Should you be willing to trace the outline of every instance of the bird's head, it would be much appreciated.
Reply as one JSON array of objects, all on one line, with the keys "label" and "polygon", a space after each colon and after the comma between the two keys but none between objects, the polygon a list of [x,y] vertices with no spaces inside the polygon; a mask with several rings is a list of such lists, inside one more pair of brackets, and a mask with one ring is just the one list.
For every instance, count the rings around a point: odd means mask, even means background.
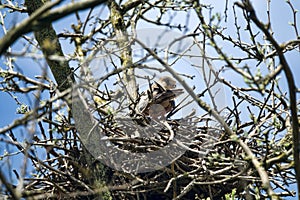
[{"label": "bird's head", "polygon": [[176,81],[172,78],[168,76],[165,76],[161,77],[158,81],[158,83],[166,90],[170,90],[176,88]]}]

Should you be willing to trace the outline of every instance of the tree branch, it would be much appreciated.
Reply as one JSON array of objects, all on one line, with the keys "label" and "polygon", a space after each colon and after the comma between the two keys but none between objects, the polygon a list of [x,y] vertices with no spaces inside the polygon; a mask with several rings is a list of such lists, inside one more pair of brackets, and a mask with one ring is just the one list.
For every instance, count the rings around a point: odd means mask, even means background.
[{"label": "tree branch", "polygon": [[115,31],[118,42],[118,45],[121,50],[120,49],[120,54],[122,67],[126,67],[127,69],[124,74],[124,77],[126,89],[131,102],[135,101],[137,97],[136,82],[134,74],[134,68],[132,62],[132,52],[130,45],[131,45],[128,36],[126,29],[126,26],[123,18],[122,11],[122,10],[116,2],[112,0],[109,0],[108,3],[109,8],[111,13],[110,18],[112,24]]},{"label": "tree branch", "polygon": [[[240,146],[241,146],[248,156],[258,173],[262,182],[263,188],[265,189],[269,196],[275,199],[279,198],[273,190],[270,184],[269,177],[265,169],[264,169],[247,144],[245,144],[240,138],[239,140],[236,134],[235,134],[225,122],[223,118],[214,110],[212,109],[198,98],[193,97],[203,109],[212,114],[220,123],[224,128],[227,133],[232,137],[236,139]],[[232,64],[228,58],[219,48],[214,40],[213,35],[209,31],[209,27],[206,22],[202,14],[202,8],[199,2],[195,1],[194,5],[195,9],[196,12],[203,28],[206,34],[209,38],[212,43],[212,46],[216,49],[220,56],[221,55],[222,55],[224,59],[232,69],[236,69],[232,65]]]},{"label": "tree branch", "polygon": [[36,12],[27,19],[22,22],[18,25],[11,29],[4,37],[0,39],[0,55],[2,55],[10,45],[11,45],[22,35],[37,29],[41,26],[55,21],[75,12],[96,6],[106,2],[105,0],[87,0],[69,4],[53,10],[53,11],[46,12],[62,1],[60,0],[59,1],[49,2],[45,3],[45,5],[37,10]]},{"label": "tree branch", "polygon": [[268,29],[268,25],[263,24],[257,17],[254,9],[251,3],[248,0],[243,3],[236,3],[238,6],[247,11],[250,18],[256,25],[260,30],[262,30],[266,37],[274,47],[277,53],[284,72],[287,80],[289,90],[290,100],[290,106],[292,122],[293,144],[294,164],[298,189],[298,200],[300,197],[300,164],[299,166],[300,158],[300,144],[299,129],[299,125],[297,111],[296,89],[295,82],[292,71],[291,70],[286,60],[283,52],[284,48],[280,45],[277,42]]}]

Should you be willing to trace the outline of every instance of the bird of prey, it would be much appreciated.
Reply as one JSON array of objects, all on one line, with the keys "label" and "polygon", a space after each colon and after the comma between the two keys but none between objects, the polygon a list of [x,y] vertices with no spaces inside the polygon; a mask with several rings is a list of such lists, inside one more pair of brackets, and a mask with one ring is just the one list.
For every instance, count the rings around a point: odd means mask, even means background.
[{"label": "bird of prey", "polygon": [[166,114],[167,114],[175,108],[175,103],[174,99],[183,93],[183,89],[176,89],[176,81],[172,78],[168,76],[162,76],[157,82],[155,81],[151,86],[151,88],[146,91],[147,92],[142,93],[138,106],[139,111],[146,116],[149,116],[154,119],[160,119],[164,118]]}]

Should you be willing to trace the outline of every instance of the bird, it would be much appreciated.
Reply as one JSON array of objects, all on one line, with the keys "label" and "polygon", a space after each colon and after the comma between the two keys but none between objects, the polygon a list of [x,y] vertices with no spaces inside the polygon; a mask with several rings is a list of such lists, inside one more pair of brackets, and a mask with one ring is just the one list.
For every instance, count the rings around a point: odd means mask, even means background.
[{"label": "bird", "polygon": [[166,115],[167,114],[172,111],[175,107],[175,98],[184,93],[182,89],[176,89],[176,82],[172,77],[168,76],[164,76],[158,79],[158,81],[154,81],[151,86],[147,91],[142,93],[140,99],[138,103],[138,108],[141,113],[145,116],[148,116],[152,118],[157,120],[160,119],[164,119]]}]

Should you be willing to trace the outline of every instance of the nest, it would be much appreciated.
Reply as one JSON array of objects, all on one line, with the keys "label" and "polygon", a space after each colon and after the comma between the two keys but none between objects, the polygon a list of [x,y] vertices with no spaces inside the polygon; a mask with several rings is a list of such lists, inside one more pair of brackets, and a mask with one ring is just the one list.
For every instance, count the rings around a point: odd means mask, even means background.
[{"label": "nest", "polygon": [[[225,199],[228,194],[244,199],[252,198],[258,194],[260,199],[267,197],[258,174],[251,161],[238,143],[236,138],[230,137],[216,121],[207,114],[200,117],[193,114],[189,115],[183,119],[171,119],[155,120],[146,116],[135,114],[116,117],[112,113],[98,119],[96,124],[89,124],[87,118],[92,116],[80,112],[83,128],[87,128],[86,134],[77,133],[75,129],[70,129],[60,144],[51,148],[52,157],[35,163],[42,163],[37,170],[37,178],[27,179],[25,197],[36,196],[38,187],[38,194],[43,198],[52,198],[81,199],[96,199],[106,194],[115,199],[201,199],[209,198],[214,199]],[[289,181],[287,177],[292,176],[291,166],[279,171],[278,166],[271,163],[262,162],[266,155],[270,158],[274,158],[284,152],[289,151],[292,146],[287,146],[283,143],[270,144],[259,134],[246,138],[246,133],[242,131],[247,124],[243,128],[236,130],[237,137],[245,142],[258,159],[263,163],[274,189],[281,187],[281,196],[291,196],[295,194],[285,188],[283,184],[288,185],[294,180]],[[226,122],[230,127],[233,120],[228,118]],[[280,160],[288,161],[288,155]],[[60,154],[61,149],[65,150],[64,155]],[[82,127],[77,127],[80,131]],[[80,139],[76,135],[80,135]]]},{"label": "nest", "polygon": [[[124,162],[122,166],[115,172],[112,181],[112,185],[127,186],[127,189],[120,191],[116,190],[113,194],[116,199],[158,199],[186,199],[205,198],[210,197],[214,199],[221,198],[236,189],[236,192],[244,191],[249,182],[255,182],[257,176],[251,168],[250,164],[242,159],[242,152],[238,147],[235,142],[229,139],[221,128],[213,127],[209,126],[211,119],[204,120],[193,117],[183,120],[168,120],[163,122],[157,122],[147,119],[141,120],[140,118],[129,122],[124,123],[113,131],[106,131],[109,140],[120,149],[134,153],[141,153],[145,154],[160,150],[173,143],[170,151],[166,150],[151,161],[158,165],[158,170],[148,169],[155,166],[149,166],[144,162]],[[133,126],[135,120],[143,124],[142,130],[138,129],[142,126]],[[170,161],[166,166],[161,166],[165,163],[157,163],[165,160]],[[144,133],[144,135],[130,135],[127,133]],[[109,153],[113,159],[115,151]],[[145,125],[146,120],[149,124]],[[127,130],[126,132],[120,130]]]}]

